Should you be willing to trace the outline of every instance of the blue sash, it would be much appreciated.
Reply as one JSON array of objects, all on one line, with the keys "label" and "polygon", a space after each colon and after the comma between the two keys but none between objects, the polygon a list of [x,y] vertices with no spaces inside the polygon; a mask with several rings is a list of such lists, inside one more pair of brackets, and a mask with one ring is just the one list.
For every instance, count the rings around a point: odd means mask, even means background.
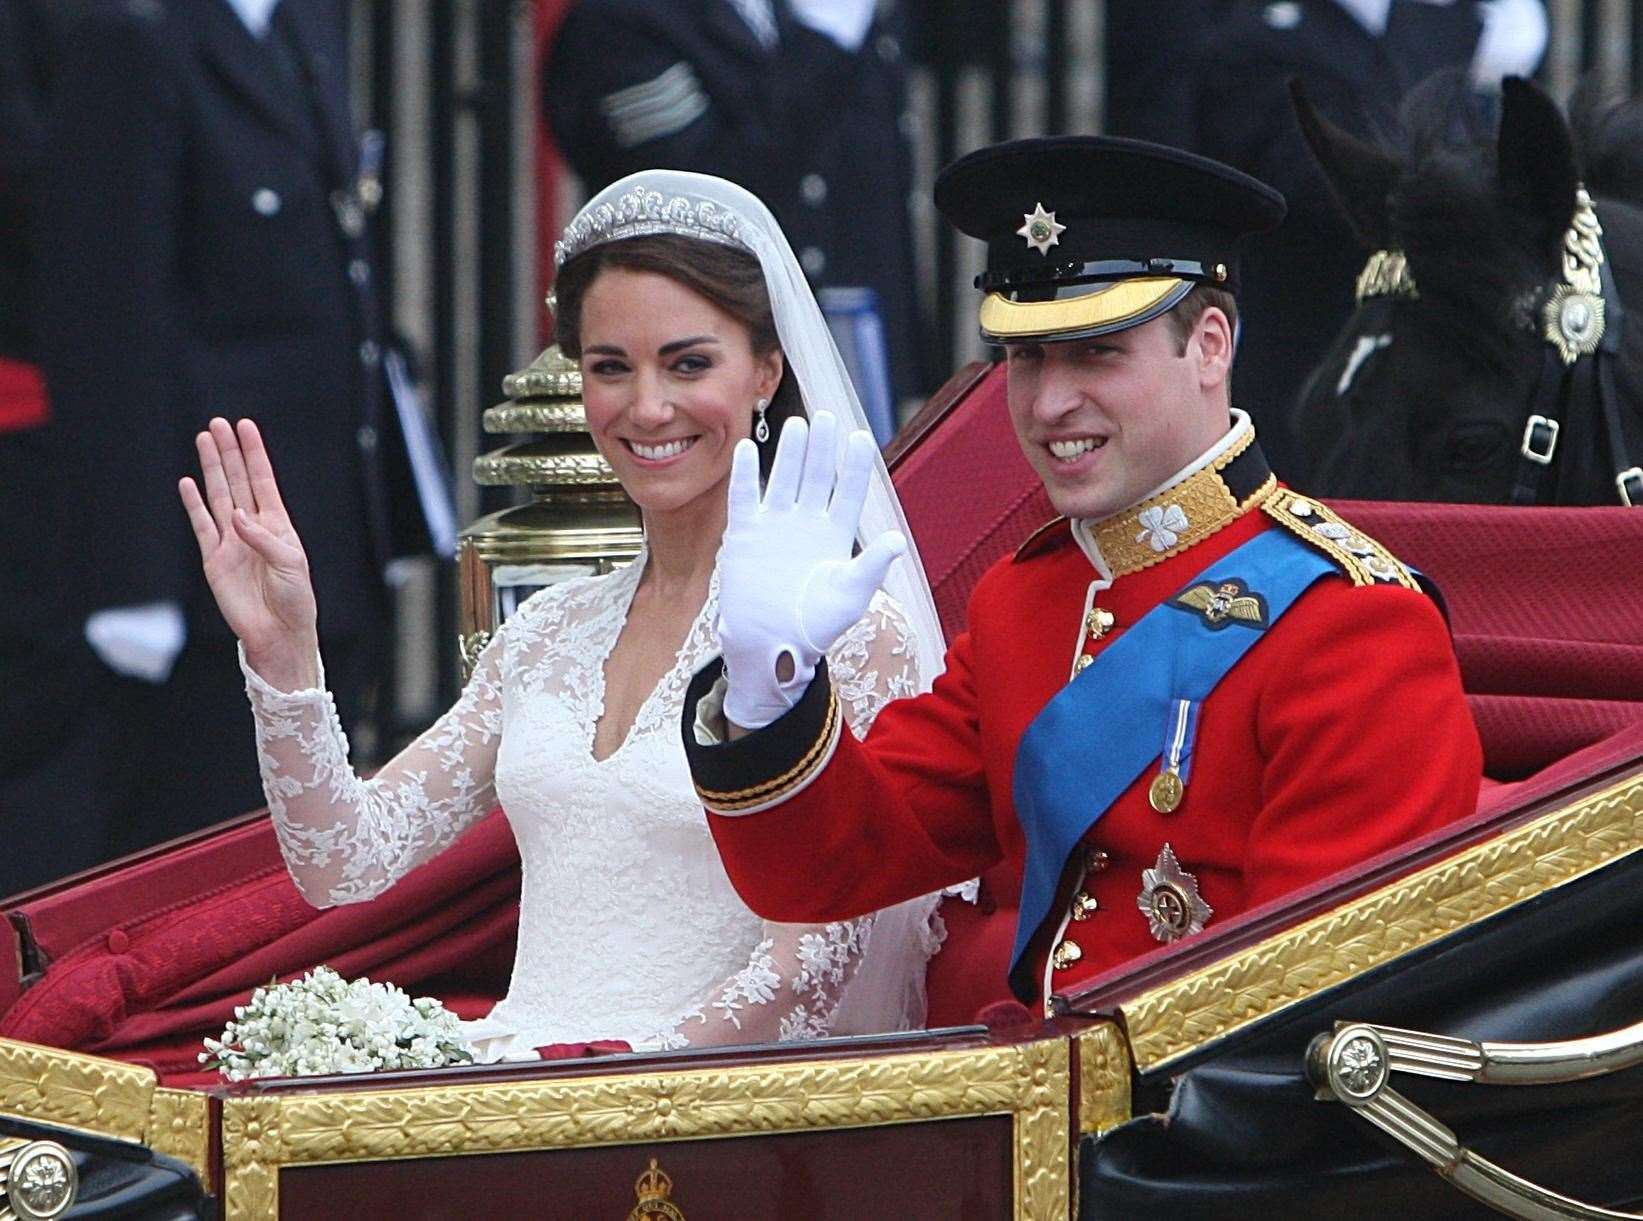
[{"label": "blue sash", "polygon": [[1013,800],[1028,848],[1019,918],[1011,962],[1012,979],[1031,938],[1049,912],[1066,861],[1086,832],[1160,755],[1160,738],[1176,700],[1202,701],[1264,633],[1315,580],[1337,569],[1327,556],[1281,529],[1270,529],[1232,551],[1188,584],[1216,587],[1235,579],[1266,602],[1264,622],[1256,631],[1241,623],[1215,622],[1165,601],[1143,616],[1048,702],[1023,733],[1014,765]]}]

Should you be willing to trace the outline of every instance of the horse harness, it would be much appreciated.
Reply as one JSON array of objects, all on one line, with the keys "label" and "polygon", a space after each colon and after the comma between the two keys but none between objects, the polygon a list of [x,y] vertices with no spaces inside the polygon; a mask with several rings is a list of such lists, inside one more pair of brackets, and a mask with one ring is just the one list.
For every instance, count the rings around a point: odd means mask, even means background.
[{"label": "horse harness", "polygon": [[[1511,503],[1531,506],[1542,498],[1546,473],[1556,459],[1562,412],[1578,385],[1590,383],[1600,406],[1615,471],[1614,485],[1622,505],[1643,508],[1643,468],[1632,462],[1621,422],[1622,406],[1615,382],[1614,365],[1620,354],[1625,312],[1615,279],[1602,247],[1602,230],[1587,190],[1578,187],[1574,215],[1563,240],[1561,280],[1547,290],[1537,290],[1524,302],[1529,328],[1536,326],[1543,343],[1543,357],[1520,445]],[[1419,294],[1402,251],[1380,249],[1371,255],[1359,277],[1355,294],[1359,305],[1378,297],[1418,298]]]}]

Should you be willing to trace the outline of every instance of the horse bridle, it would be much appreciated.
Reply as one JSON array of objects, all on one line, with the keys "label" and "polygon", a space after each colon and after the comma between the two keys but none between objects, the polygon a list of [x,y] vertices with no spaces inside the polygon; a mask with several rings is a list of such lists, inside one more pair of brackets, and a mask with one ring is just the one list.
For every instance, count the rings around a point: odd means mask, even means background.
[{"label": "horse bridle", "polygon": [[[1591,375],[1617,472],[1613,482],[1622,505],[1643,508],[1643,469],[1631,461],[1625,440],[1613,367],[1619,356],[1625,311],[1602,245],[1602,228],[1586,188],[1577,186],[1575,212],[1563,241],[1561,280],[1529,294],[1523,302],[1527,328],[1536,329],[1544,344],[1542,365],[1521,439],[1512,503],[1533,504],[1539,500],[1545,474],[1556,458],[1562,409],[1578,376]],[[1419,293],[1402,251],[1378,250],[1370,256],[1356,283],[1357,304],[1376,298],[1419,298]]]}]

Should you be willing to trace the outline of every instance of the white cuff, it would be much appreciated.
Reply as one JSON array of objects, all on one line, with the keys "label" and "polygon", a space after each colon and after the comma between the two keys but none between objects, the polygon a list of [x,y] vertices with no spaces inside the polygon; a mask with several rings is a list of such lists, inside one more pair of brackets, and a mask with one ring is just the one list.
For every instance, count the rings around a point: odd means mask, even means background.
[{"label": "white cuff", "polygon": [[275,687],[254,670],[249,663],[242,643],[237,643],[237,655],[240,668],[245,678],[248,692],[270,704],[285,701],[300,702],[327,695],[322,656],[316,649],[315,657],[317,679],[315,686],[289,691],[282,691]]}]

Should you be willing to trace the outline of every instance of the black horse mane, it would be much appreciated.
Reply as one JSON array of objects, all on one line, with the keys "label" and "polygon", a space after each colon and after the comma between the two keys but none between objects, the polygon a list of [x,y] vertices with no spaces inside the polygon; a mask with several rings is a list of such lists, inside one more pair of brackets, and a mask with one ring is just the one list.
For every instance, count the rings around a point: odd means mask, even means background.
[{"label": "black horse mane", "polygon": [[[1383,142],[1395,145],[1403,167],[1387,198],[1388,223],[1393,243],[1407,253],[1430,318],[1479,359],[1500,360],[1518,339],[1525,293],[1558,278],[1560,267],[1557,246],[1545,244],[1541,224],[1505,197],[1496,174],[1499,101],[1479,97],[1462,71],[1440,73],[1410,92],[1399,113],[1399,131],[1383,134]],[[1570,125],[1584,180],[1592,195],[1612,205],[1599,211],[1613,241],[1612,204],[1643,205],[1643,100],[1615,104],[1588,80],[1577,93],[1570,109]],[[1626,225],[1634,233],[1643,232],[1643,225]]]}]

